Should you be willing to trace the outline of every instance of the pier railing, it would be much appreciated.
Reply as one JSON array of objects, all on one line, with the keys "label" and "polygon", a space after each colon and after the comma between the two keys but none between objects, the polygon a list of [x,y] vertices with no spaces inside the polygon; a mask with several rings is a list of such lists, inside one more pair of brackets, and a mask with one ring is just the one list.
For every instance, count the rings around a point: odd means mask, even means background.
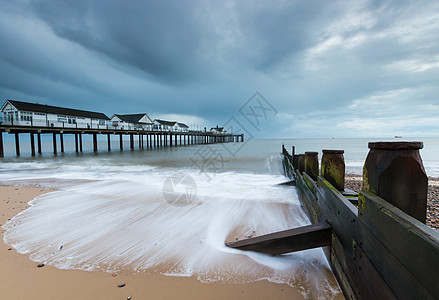
[{"label": "pier railing", "polygon": [[[299,197],[312,223],[319,224],[326,222],[332,228],[329,246],[322,247],[344,294],[347,299],[439,299],[439,232],[425,225],[427,179],[418,150],[423,147],[421,142],[400,143],[369,143],[370,151],[364,167],[363,178],[363,191],[356,193],[344,188],[344,162],[342,150],[323,150],[322,167],[320,174],[316,152],[307,152],[303,155],[295,155],[293,146],[292,155],[282,146],[284,157],[283,164],[286,175],[295,180]],[[304,170],[299,168],[304,156]]]}]

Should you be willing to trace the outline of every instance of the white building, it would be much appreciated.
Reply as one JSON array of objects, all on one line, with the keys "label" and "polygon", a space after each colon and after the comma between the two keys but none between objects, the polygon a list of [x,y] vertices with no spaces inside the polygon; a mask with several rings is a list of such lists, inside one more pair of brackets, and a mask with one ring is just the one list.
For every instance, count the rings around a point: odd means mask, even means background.
[{"label": "white building", "polygon": [[224,129],[224,127],[219,127],[218,124],[215,128],[211,128],[210,131],[210,132],[215,133],[219,133],[223,134],[227,132]]},{"label": "white building", "polygon": [[189,126],[185,125],[187,124],[177,122],[177,124],[176,122],[177,131],[182,132],[188,132],[189,130]]},{"label": "white building", "polygon": [[73,128],[86,128],[103,129],[107,128],[109,119],[105,114],[96,112],[86,111],[40,104],[36,103],[32,103],[13,100],[7,100],[0,109],[3,114],[3,124],[27,126],[50,127]]},{"label": "white building", "polygon": [[146,113],[141,114],[128,114],[124,115],[118,114],[114,114],[111,118],[111,128],[122,130],[152,130],[153,121],[150,118]]},{"label": "white building", "polygon": [[176,121],[169,121],[157,119],[155,119],[153,123],[153,130],[158,131],[177,131]]}]

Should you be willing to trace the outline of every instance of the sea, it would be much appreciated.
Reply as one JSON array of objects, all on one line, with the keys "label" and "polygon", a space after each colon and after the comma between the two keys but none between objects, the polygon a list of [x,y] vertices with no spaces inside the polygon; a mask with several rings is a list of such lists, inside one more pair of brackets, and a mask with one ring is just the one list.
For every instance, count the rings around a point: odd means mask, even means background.
[{"label": "sea", "polygon": [[[0,161],[0,184],[40,186],[54,191],[37,197],[30,202],[30,207],[3,225],[5,242],[21,253],[29,255],[30,259],[63,269],[115,272],[122,269],[135,273],[154,272],[166,276],[181,276],[194,277],[203,282],[245,283],[266,280],[295,287],[307,298],[331,299],[341,293],[321,249],[314,249],[274,256],[228,248],[225,243],[310,224],[300,204],[295,187],[277,185],[288,180],[283,174],[280,154],[283,143],[289,152],[294,145],[296,154],[316,150],[321,158],[322,149],[345,150],[346,173],[360,174],[368,152],[368,141],[402,141],[394,138],[336,139],[251,139],[241,143],[178,146],[153,149],[140,149],[136,143],[134,150],[129,150],[129,141],[124,141],[124,151],[119,151],[119,139],[112,140],[112,151],[108,152],[106,137],[98,137],[100,151],[93,153],[91,140],[84,136],[84,153],[75,153],[73,139],[65,136],[65,153],[52,154],[51,136],[43,138],[43,154],[32,158],[25,138],[21,137],[21,156],[16,158],[13,139],[4,137],[6,157]],[[432,177],[439,177],[439,138],[415,138],[403,139],[424,142],[424,148],[420,151],[427,174]]]}]

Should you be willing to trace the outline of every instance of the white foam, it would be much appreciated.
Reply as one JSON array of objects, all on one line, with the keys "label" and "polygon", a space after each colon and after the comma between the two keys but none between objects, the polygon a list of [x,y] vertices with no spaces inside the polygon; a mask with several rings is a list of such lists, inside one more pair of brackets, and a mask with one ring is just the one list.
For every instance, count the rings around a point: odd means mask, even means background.
[{"label": "white foam", "polygon": [[[28,253],[32,260],[55,266],[62,269],[102,270],[111,271],[127,268],[135,272],[155,269],[168,276],[195,276],[201,281],[248,282],[262,280],[288,284],[302,289],[304,294],[311,297],[333,297],[335,286],[322,271],[329,268],[320,249],[299,252],[275,257],[251,252],[244,252],[226,247],[225,242],[244,238],[249,235],[258,235],[310,224],[301,208],[294,188],[275,185],[286,180],[282,175],[229,172],[207,175],[195,169],[180,169],[128,166],[93,166],[77,164],[57,167],[38,166],[38,171],[27,172],[29,179],[52,178],[55,183],[71,179],[72,185],[59,184],[59,190],[38,197],[31,202],[31,207],[17,215],[4,225],[5,232],[4,239],[20,253]],[[195,179],[196,198],[188,205],[172,206],[165,201],[162,190],[164,181],[178,170]],[[15,178],[15,174],[3,175],[0,179]]]}]

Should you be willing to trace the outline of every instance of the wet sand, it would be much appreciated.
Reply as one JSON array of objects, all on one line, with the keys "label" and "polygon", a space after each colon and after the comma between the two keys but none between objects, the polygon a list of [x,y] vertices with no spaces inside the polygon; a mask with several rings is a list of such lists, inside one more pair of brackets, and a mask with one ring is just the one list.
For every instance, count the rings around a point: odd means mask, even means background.
[{"label": "wet sand", "polygon": [[[0,289],[2,298],[7,299],[17,298],[22,299],[126,299],[130,297],[134,299],[304,299],[298,288],[293,288],[285,284],[277,284],[262,280],[257,282],[242,284],[230,284],[218,282],[208,283],[202,283],[193,277],[178,277],[164,276],[153,272],[134,274],[130,271],[123,271],[113,274],[102,272],[91,272],[76,270],[61,270],[51,266],[38,267],[38,262],[31,261],[26,254],[20,254],[3,242],[3,235],[4,231],[1,227],[2,244],[0,242]],[[33,187],[0,186],[0,225],[4,224],[11,218],[28,207],[27,202],[42,194],[51,191]],[[338,294],[336,299],[343,299],[342,294]],[[117,286],[125,283],[124,287]]]}]

